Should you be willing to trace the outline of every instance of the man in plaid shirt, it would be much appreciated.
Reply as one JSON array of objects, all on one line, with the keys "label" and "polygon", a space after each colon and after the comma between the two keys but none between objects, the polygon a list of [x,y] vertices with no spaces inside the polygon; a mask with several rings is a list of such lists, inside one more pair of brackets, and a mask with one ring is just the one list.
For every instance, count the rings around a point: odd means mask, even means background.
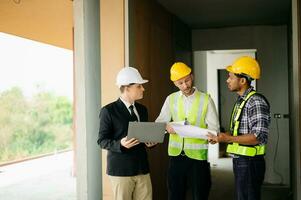
[{"label": "man in plaid shirt", "polygon": [[261,191],[261,186],[264,180],[265,168],[265,162],[264,157],[268,136],[270,120],[270,107],[268,102],[264,96],[255,92],[251,84],[252,80],[260,78],[260,67],[256,60],[250,57],[244,56],[235,61],[233,65],[226,68],[229,73],[227,81],[228,87],[230,91],[235,92],[239,95],[231,115],[230,133],[219,133],[217,137],[209,133],[208,138],[209,142],[213,144],[219,142],[229,143],[227,147],[227,152],[233,155],[233,168],[235,179],[236,200],[260,200]]}]

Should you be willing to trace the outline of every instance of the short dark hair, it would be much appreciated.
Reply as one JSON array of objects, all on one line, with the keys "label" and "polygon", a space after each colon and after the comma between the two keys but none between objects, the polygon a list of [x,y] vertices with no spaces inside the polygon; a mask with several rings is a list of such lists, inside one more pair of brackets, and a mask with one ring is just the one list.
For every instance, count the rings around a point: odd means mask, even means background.
[{"label": "short dark hair", "polygon": [[126,87],[128,87],[137,83],[131,83],[127,85],[123,85],[119,88],[121,93],[123,93]]},{"label": "short dark hair", "polygon": [[121,87],[119,88],[121,93],[123,93],[125,89],[126,86],[122,85],[123,86],[119,86]]},{"label": "short dark hair", "polygon": [[248,75],[246,74],[235,74],[235,76],[237,76],[239,78],[245,78],[247,82],[248,86],[250,86],[252,81],[255,80]]}]

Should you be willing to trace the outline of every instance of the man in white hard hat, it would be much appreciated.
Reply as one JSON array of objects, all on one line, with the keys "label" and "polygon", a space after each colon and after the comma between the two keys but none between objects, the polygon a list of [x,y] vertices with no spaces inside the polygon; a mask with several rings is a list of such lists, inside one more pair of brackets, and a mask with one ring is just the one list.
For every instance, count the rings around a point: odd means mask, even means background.
[{"label": "man in white hard hat", "polygon": [[107,159],[107,173],[109,176],[112,186],[115,200],[152,200],[152,189],[149,171],[149,166],[145,146],[150,147],[155,144],[149,143],[141,143],[135,138],[127,140],[127,133],[129,121],[148,121],[148,112],[146,107],[134,101],[144,98],[143,97],[144,87],[141,85],[149,81],[143,79],[137,69],[130,67],[125,67],[118,73],[116,82],[121,92],[120,98],[118,100],[107,105],[102,108],[100,114],[100,125],[98,141],[97,141],[101,148],[108,150]]}]

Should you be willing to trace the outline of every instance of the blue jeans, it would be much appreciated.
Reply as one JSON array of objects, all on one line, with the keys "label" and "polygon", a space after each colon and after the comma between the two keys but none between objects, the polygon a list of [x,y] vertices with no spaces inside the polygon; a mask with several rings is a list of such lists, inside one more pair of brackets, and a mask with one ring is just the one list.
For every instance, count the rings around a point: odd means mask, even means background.
[{"label": "blue jeans", "polygon": [[252,157],[242,156],[238,158],[233,158],[233,168],[235,179],[235,185],[236,199],[239,200],[260,200],[261,196],[261,186],[263,182],[264,178],[265,170],[265,161],[263,156],[258,156]]}]

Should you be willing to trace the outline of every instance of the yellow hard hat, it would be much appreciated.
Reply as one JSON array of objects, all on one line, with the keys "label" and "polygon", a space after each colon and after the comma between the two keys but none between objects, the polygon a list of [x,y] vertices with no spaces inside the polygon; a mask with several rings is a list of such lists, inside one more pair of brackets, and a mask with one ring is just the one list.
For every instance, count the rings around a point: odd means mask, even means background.
[{"label": "yellow hard hat", "polygon": [[172,81],[176,81],[190,74],[191,72],[191,68],[189,67],[185,64],[181,62],[177,62],[173,64],[170,70],[170,78]]},{"label": "yellow hard hat", "polygon": [[227,67],[226,70],[235,74],[247,75],[253,79],[259,79],[260,77],[260,67],[258,63],[254,58],[247,56],[243,56],[239,58],[233,63],[233,65]]}]

